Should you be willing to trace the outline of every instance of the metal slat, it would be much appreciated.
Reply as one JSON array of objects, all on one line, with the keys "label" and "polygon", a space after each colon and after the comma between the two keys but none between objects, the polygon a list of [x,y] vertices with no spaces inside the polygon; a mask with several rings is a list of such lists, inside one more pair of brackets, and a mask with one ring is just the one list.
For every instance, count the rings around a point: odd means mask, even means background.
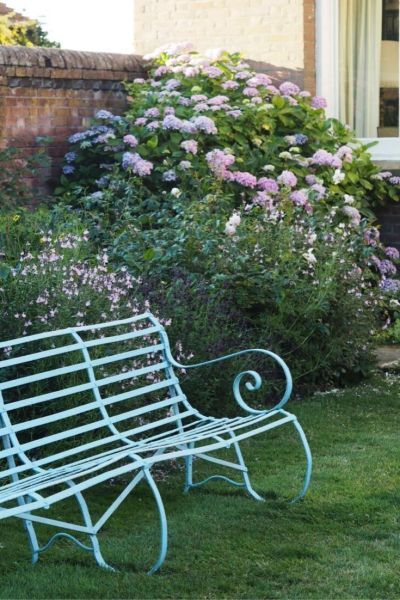
[{"label": "metal slat", "polygon": [[[110,343],[143,337],[152,333],[160,331],[160,327],[154,326],[138,331],[134,331],[128,334],[122,334],[118,336],[113,336],[101,338],[82,343],[77,343],[30,354],[24,356],[0,361],[0,368],[6,367],[42,359],[61,354],[80,350],[86,347],[90,347],[109,344]],[[70,329],[67,333],[73,333]]]},{"label": "metal slat", "polygon": [[[168,364],[164,360],[164,362],[134,370],[127,372],[122,372],[119,374],[101,379],[96,382],[89,382],[60,390],[14,402],[5,404],[5,407],[0,413],[7,412],[46,401],[60,398],[92,389],[96,386],[99,387],[145,374],[161,370]],[[85,368],[87,368],[87,363],[83,363]]]},{"label": "metal slat", "polygon": [[[54,413],[45,417],[41,417],[13,425],[14,432],[24,431],[24,430],[43,425],[67,418],[93,410],[99,409],[99,404],[96,399],[95,401],[70,409]],[[102,400],[103,404],[108,405],[139,396],[168,387],[176,382],[177,378],[172,378],[161,382],[112,396]],[[156,410],[166,401],[154,403],[126,413],[133,416]],[[90,389],[94,385],[91,383],[75,387],[78,388]],[[67,430],[57,435],[62,439],[72,430]],[[8,432],[6,427],[5,430],[0,429],[0,436]],[[173,404],[173,398],[168,400]],[[20,447],[24,450],[24,444]],[[123,417],[124,413],[118,416]],[[46,440],[46,438],[41,439]]]}]

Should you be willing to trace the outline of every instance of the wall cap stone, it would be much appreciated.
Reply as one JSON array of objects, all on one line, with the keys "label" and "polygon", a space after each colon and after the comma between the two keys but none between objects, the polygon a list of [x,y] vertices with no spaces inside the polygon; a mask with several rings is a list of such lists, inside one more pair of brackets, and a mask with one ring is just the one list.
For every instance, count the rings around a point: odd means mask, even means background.
[{"label": "wall cap stone", "polygon": [[114,71],[128,73],[137,73],[144,72],[143,61],[142,57],[134,54],[121,54],[67,50],[55,48],[29,48],[21,46],[4,46],[0,45],[0,65],[8,67],[36,67],[47,69],[73,70]]}]

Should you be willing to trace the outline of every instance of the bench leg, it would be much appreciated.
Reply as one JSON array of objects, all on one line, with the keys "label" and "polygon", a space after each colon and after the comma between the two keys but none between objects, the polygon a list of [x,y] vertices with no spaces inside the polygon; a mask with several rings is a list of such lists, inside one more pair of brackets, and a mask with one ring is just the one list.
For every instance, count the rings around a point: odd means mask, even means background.
[{"label": "bench leg", "polygon": [[242,473],[245,487],[248,494],[253,498],[258,501],[265,501],[253,488],[251,484],[246,465],[243,458],[239,443],[235,440],[234,446],[238,460],[240,465],[246,469]]},{"label": "bench leg", "polygon": [[[106,563],[101,553],[97,536],[94,532],[93,534],[89,534],[92,546],[92,551],[95,559],[98,565],[103,568],[110,571],[115,571],[115,569]],[[81,492],[75,492],[75,497],[78,503],[86,528],[94,529],[93,523],[90,514],[87,503],[83,496]],[[71,487],[73,487],[75,483],[67,481],[66,483]]]},{"label": "bench leg", "polygon": [[[34,564],[38,561],[39,555],[39,546],[35,530],[32,521],[25,519],[23,521],[25,530],[27,534],[30,547],[32,555],[32,564]],[[25,504],[24,500],[21,498],[19,504]]]},{"label": "bench leg", "polygon": [[302,489],[299,495],[291,501],[293,503],[303,498],[307,491],[310,484],[311,475],[312,471],[312,457],[309,445],[307,439],[303,430],[296,418],[293,423],[298,433],[302,443],[304,450],[306,458],[306,470],[304,478],[303,485]]},{"label": "bench leg", "polygon": [[150,575],[154,574],[161,566],[165,559],[167,551],[168,537],[167,522],[165,510],[160,493],[156,484],[148,469],[144,468],[144,473],[146,480],[150,487],[156,501],[159,512],[160,524],[161,531],[160,536],[160,547],[158,559],[148,573]]}]

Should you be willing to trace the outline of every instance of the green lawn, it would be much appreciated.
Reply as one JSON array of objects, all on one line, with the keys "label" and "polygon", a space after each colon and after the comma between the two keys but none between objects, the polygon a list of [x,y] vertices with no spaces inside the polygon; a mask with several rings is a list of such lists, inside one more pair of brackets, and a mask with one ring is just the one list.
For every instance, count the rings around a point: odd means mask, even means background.
[{"label": "green lawn", "polygon": [[[254,438],[243,445],[255,489],[267,498],[263,504],[249,499],[240,491],[219,483],[182,495],[183,470],[177,468],[160,486],[169,518],[169,553],[161,571],[152,577],[146,576],[146,570],[157,556],[158,522],[153,500],[145,485],[138,487],[99,535],[105,559],[119,568],[119,573],[108,573],[96,567],[91,556],[62,541],[42,556],[36,566],[31,566],[24,531],[18,519],[0,522],[0,598],[353,598],[400,598],[400,377],[377,378],[368,384],[356,388],[319,395],[302,402],[291,401],[288,408],[297,413],[309,439],[315,463],[311,489],[304,502],[292,505],[286,500],[299,489],[304,462],[299,443],[289,427]],[[98,510],[106,506],[120,487],[116,485],[97,489],[87,497]],[[211,465],[196,462],[196,472],[210,473]],[[44,543],[47,533],[43,527],[39,530],[40,543]],[[64,506],[69,513],[77,511],[69,501]]]}]

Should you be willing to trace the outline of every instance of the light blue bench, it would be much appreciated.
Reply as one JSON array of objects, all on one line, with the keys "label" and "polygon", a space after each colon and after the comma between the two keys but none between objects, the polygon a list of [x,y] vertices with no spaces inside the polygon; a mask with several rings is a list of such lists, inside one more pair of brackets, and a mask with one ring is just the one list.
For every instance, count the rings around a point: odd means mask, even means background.
[{"label": "light blue bench", "polygon": [[[258,349],[246,350],[201,363],[183,366],[188,369],[211,364],[248,353],[260,353],[277,362],[287,380],[283,398],[273,409],[257,410],[247,404],[240,393],[241,382],[251,392],[261,387],[260,375],[252,370],[239,373],[233,383],[234,398],[246,414],[233,418],[206,417],[191,406],[183,392],[174,368],[183,368],[172,356],[166,331],[150,312],[126,320],[43,333],[0,343],[0,351],[4,357],[0,362],[0,436],[3,444],[0,453],[0,518],[17,517],[23,520],[31,548],[33,562],[59,538],[67,538],[93,554],[99,566],[111,569],[101,555],[97,534],[112,514],[141,480],[147,480],[158,507],[161,527],[160,555],[149,573],[154,573],[163,563],[167,549],[167,521],[161,496],[151,473],[152,466],[159,462],[184,457],[186,465],[185,491],[211,480],[223,480],[244,488],[255,500],[263,500],[252,488],[239,444],[244,439],[288,423],[292,424],[299,434],[307,458],[307,469],[299,499],[306,493],[311,477],[311,455],[305,435],[295,416],[282,409],[291,394],[292,384],[290,372],[282,359],[270,351]],[[83,494],[86,489],[124,475],[125,488],[97,521],[93,521]],[[193,456],[231,469],[241,475],[242,481],[238,482],[220,474],[195,484],[192,479]],[[54,518],[52,505],[74,495],[79,505],[83,523],[77,524]],[[33,523],[50,525],[60,529],[45,545],[39,547]],[[238,462],[228,462],[213,454],[217,449],[233,448]],[[88,534],[90,543],[81,542],[72,533]]]}]

